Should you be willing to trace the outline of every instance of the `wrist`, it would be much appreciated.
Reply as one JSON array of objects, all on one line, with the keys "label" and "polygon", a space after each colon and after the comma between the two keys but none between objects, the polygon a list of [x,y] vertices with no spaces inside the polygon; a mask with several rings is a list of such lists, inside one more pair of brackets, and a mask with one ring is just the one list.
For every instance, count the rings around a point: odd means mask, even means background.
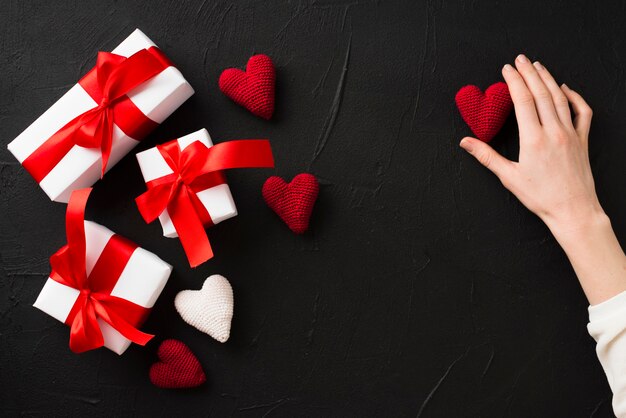
[{"label": "wrist", "polygon": [[626,257],[613,231],[608,216],[602,211],[598,211],[573,223],[552,224],[550,229],[565,252],[573,267],[590,304],[595,305],[607,300],[620,293],[626,291]]},{"label": "wrist", "polygon": [[613,233],[611,223],[609,218],[598,204],[583,216],[575,217],[564,220],[546,220],[546,224],[556,239],[566,252],[572,248],[583,246],[593,237],[598,237]]},{"label": "wrist", "polygon": [[539,216],[551,231],[557,240],[569,238],[576,238],[581,235],[585,235],[591,230],[604,227],[608,225],[610,228],[610,221],[596,197],[589,199],[577,199],[575,202],[571,201],[561,205],[549,213],[544,214]]}]

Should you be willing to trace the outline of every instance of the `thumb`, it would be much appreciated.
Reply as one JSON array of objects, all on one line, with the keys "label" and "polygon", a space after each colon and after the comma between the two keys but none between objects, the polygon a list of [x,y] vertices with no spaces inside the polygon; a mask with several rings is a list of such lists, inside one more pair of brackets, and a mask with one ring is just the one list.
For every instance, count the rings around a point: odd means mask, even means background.
[{"label": "thumb", "polygon": [[513,162],[505,158],[496,151],[488,144],[475,138],[469,137],[465,137],[460,141],[460,146],[479,161],[484,166],[495,174],[503,183],[508,181],[513,165]]}]

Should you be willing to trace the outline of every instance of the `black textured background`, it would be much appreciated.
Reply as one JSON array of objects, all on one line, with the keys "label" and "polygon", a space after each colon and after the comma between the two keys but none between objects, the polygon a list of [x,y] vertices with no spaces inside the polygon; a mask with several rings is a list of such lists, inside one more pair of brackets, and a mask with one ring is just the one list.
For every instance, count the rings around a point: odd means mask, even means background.
[{"label": "black textured background", "polygon": [[[563,252],[540,221],[520,205],[493,176],[456,146],[467,130],[452,100],[457,89],[470,82],[483,88],[500,79],[500,67],[522,51],[546,64],[559,80],[580,91],[595,110],[590,154],[600,197],[622,243],[626,240],[626,178],[623,161],[626,154],[626,13],[623,2],[545,1],[197,1],[153,0],[149,2],[1,0],[0,19],[0,416],[240,416],[585,417],[611,417],[610,391],[586,330],[586,301]],[[136,159],[130,154],[95,186],[87,215],[174,264],[175,271],[143,329],[159,336],[145,348],[132,346],[121,358],[105,349],[76,356],[68,349],[68,328],[32,307],[49,271],[48,257],[64,243],[64,204],[52,203],[7,151],[5,146],[93,66],[96,52],[113,48],[137,27],[151,37],[179,67],[197,93],[136,149],[141,150],[206,126],[216,142],[237,138],[270,137],[276,158],[276,170],[240,170],[227,175],[241,215],[209,230],[217,257],[194,271],[188,267],[179,242],[161,237],[159,224],[144,225],[132,200],[145,189]],[[231,339],[223,345],[185,324],[174,311],[173,298],[180,289],[200,287],[205,277],[216,272],[229,278],[235,291],[235,312]],[[242,67],[252,53],[269,53],[277,67],[277,109],[270,123],[252,116],[220,93],[216,81],[224,67]],[[295,237],[263,203],[259,189],[271,173],[289,178],[304,170],[319,177],[322,188],[308,234]],[[209,383],[192,391],[164,391],[151,386],[147,373],[160,339],[180,338],[197,354],[208,375]],[[493,145],[509,157],[517,156],[517,129],[512,116]]]}]

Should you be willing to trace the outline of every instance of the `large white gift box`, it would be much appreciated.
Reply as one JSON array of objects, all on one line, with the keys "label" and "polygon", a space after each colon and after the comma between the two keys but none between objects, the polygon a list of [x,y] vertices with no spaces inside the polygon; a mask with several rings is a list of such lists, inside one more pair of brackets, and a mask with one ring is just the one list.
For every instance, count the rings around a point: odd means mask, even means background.
[{"label": "large white gift box", "polygon": [[[171,266],[152,253],[137,246],[134,250],[111,291],[111,295],[127,300],[135,304],[148,309],[152,308],[167,282],[172,270]],[[60,321],[65,322],[80,294],[79,290],[60,283],[49,277],[33,306],[39,309]],[[84,221],[85,229],[86,253],[86,272],[88,277],[108,242],[115,234],[105,227],[90,221]],[[97,318],[104,340],[104,346],[120,355],[130,346],[131,342],[105,321]]]},{"label": "large white gift box", "polygon": [[[64,126],[74,118],[99,105],[78,82],[12,142],[8,146],[9,151],[22,163]],[[101,177],[102,163],[102,154],[99,148],[85,148],[74,144],[68,151],[38,183],[52,201],[67,202],[72,191],[90,186]],[[163,64],[168,66],[155,76],[144,82],[130,91],[127,96],[137,109],[156,125],[161,123],[195,92],[178,69],[170,64]],[[109,170],[143,138],[132,138],[115,123],[113,127],[111,154],[106,169]],[[138,29],[111,52],[120,56],[128,57],[144,49],[154,51],[156,45]]]},{"label": "large white gift box", "polygon": [[[237,215],[237,210],[228,184],[224,183],[196,192],[196,195],[207,211],[214,225],[222,221]],[[137,154],[137,159],[143,176],[146,183],[168,175],[174,172],[169,166],[157,148],[154,147]],[[194,142],[199,141],[209,148],[213,146],[211,138],[206,128],[197,131],[172,141],[177,141],[179,147],[181,151]],[[163,230],[164,237],[172,238],[179,237],[166,208],[159,217]]]}]

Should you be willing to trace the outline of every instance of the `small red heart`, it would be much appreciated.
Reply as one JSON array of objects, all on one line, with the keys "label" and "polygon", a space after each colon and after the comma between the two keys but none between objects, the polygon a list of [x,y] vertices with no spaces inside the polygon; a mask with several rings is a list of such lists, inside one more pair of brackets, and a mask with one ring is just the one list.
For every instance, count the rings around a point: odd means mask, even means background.
[{"label": "small red heart", "polygon": [[272,117],[274,110],[275,95],[274,91],[275,85],[275,69],[270,57],[266,55],[260,54],[251,57],[248,61],[245,72],[239,69],[234,68],[230,68],[223,71],[219,78],[219,88],[224,94],[240,105],[246,108],[254,114],[268,120]]},{"label": "small red heart", "polygon": [[501,128],[512,109],[513,105],[507,84],[503,82],[498,82],[488,87],[484,94],[477,86],[471,85],[465,86],[458,91],[455,98],[456,103],[462,117],[477,137],[482,141],[487,142],[491,141]]},{"label": "small red heart", "polygon": [[173,339],[162,341],[157,353],[160,360],[151,366],[149,374],[151,382],[156,386],[162,388],[190,388],[198,386],[202,384],[206,381],[206,377],[200,363],[189,347],[180,341]]},{"label": "small red heart", "polygon": [[301,173],[294,177],[290,183],[286,183],[282,178],[275,176],[268,178],[265,182],[262,189],[262,194],[268,206],[277,213],[280,217],[295,234],[302,234],[307,230],[313,207],[318,195],[319,189],[319,185],[317,179],[313,175],[306,173]]}]

